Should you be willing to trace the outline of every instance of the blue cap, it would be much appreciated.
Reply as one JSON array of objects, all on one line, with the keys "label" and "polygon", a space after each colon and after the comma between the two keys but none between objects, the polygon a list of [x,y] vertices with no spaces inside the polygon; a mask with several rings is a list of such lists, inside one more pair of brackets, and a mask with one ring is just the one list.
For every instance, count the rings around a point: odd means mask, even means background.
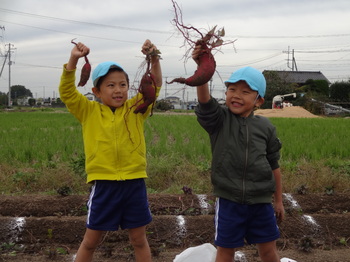
[{"label": "blue cap", "polygon": [[260,96],[264,97],[266,90],[266,81],[264,76],[261,72],[254,68],[247,66],[249,67],[244,67],[232,73],[230,77],[225,83],[226,87],[228,87],[230,83],[235,83],[242,80],[246,82],[250,87],[252,90],[257,91]]},{"label": "blue cap", "polygon": [[119,68],[123,70],[124,72],[124,70],[118,63],[110,61],[108,61],[98,64],[98,65],[94,70],[92,74],[92,78],[94,87],[96,87],[98,81],[100,77],[106,75],[111,68]]}]

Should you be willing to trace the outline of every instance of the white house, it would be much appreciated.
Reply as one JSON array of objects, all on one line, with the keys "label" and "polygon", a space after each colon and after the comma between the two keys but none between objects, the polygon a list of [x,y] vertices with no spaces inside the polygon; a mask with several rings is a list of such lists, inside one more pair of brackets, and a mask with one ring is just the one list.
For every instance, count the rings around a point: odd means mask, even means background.
[{"label": "white house", "polygon": [[97,99],[95,95],[93,93],[89,92],[84,95],[85,96],[89,99],[87,100],[93,101],[97,101]]}]

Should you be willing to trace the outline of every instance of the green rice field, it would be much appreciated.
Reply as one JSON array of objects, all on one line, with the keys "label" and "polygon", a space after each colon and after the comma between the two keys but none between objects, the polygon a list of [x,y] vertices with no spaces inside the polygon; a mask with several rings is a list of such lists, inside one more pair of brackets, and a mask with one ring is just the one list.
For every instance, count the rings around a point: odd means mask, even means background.
[{"label": "green rice field", "polygon": [[[26,112],[0,112],[0,193],[6,194],[37,193],[54,193],[59,188],[68,186],[75,193],[85,192],[87,186],[85,182],[83,149],[81,129],[79,122],[65,110],[57,110]],[[318,192],[327,187],[333,187],[340,191],[348,190],[350,183],[350,142],[349,135],[350,120],[342,118],[270,118],[271,122],[276,126],[279,137],[283,145],[280,164],[283,174],[285,191],[293,191],[302,186],[306,186],[312,191]],[[180,193],[183,185],[189,186],[198,193],[206,193],[211,191],[210,178],[210,162],[211,156],[208,136],[197,122],[195,116],[186,114],[182,115],[155,114],[147,120],[145,127],[145,134],[147,146],[148,172],[147,186],[150,192]]]}]

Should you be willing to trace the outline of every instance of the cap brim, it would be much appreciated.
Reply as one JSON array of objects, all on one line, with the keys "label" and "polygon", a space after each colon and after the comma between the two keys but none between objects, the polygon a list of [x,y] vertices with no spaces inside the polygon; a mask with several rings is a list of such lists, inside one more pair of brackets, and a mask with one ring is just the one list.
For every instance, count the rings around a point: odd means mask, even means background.
[{"label": "cap brim", "polygon": [[119,68],[124,71],[124,70],[119,64],[114,62],[108,61],[109,62],[104,62],[98,65],[93,72],[92,77],[93,81],[93,85],[96,87],[97,84],[99,79],[107,74],[110,69],[113,68]]}]

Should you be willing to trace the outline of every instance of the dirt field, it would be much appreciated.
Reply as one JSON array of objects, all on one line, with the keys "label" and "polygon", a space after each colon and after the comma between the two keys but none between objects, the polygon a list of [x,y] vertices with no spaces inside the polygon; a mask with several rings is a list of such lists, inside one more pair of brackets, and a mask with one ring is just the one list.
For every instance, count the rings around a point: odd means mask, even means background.
[{"label": "dirt field", "polygon": [[[292,107],[288,107],[281,109],[258,109],[253,113],[256,115],[261,115],[267,117],[278,117],[299,118],[315,118],[320,117],[311,113],[302,107],[298,106],[294,106]],[[172,115],[177,114],[181,114],[194,115],[194,112],[186,113],[169,112],[171,111],[164,113],[154,113],[157,114],[168,114]]]},{"label": "dirt field", "polygon": [[[0,236],[1,252],[0,261],[73,261],[77,249],[85,231],[85,220],[87,196],[45,196],[34,195],[30,196],[0,196]],[[285,194],[284,199],[286,210],[286,220],[280,225],[281,235],[278,245],[281,256],[291,258],[299,262],[332,261],[350,261],[350,225],[350,194],[326,195],[321,194],[295,195]],[[173,261],[174,257],[187,248],[205,243],[213,243],[214,232],[213,221],[213,209],[214,197],[205,195],[163,195],[149,194],[150,208],[153,215],[153,221],[147,228],[149,242],[151,246],[153,255],[153,261]],[[95,255],[95,261],[134,261],[126,231],[108,232]],[[254,246],[245,246],[241,251],[248,262],[260,261]]]},{"label": "dirt field", "polygon": [[259,109],[255,111],[256,116],[257,115],[261,115],[267,117],[280,117],[299,118],[315,118],[320,116],[318,116],[313,114],[303,108],[299,106],[294,106],[292,107],[286,107],[282,109]]}]

